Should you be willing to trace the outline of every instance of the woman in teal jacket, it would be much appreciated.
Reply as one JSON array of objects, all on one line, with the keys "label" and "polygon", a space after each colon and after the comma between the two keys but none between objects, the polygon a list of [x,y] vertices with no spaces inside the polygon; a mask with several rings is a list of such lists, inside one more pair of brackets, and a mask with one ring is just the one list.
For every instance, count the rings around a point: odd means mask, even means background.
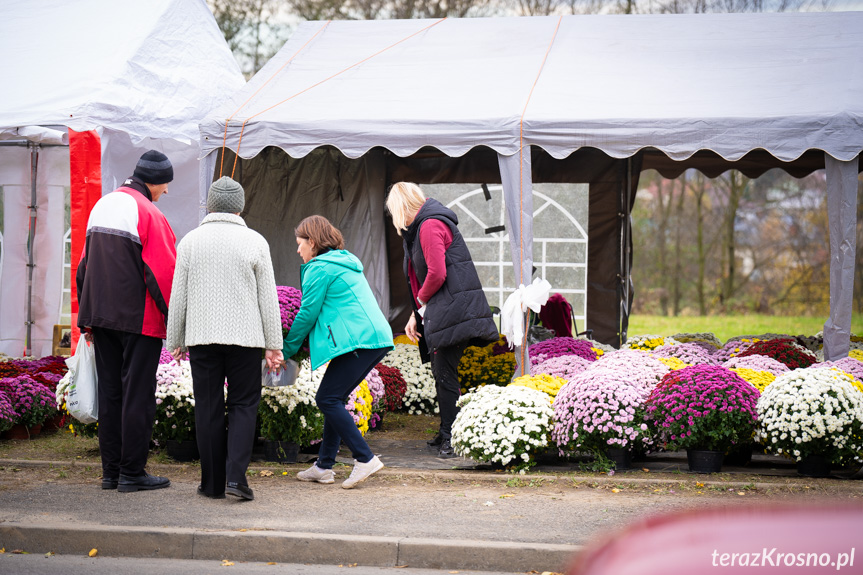
[{"label": "woman in teal jacket", "polygon": [[333,465],[342,439],[352,452],[355,464],[349,478],[341,485],[348,490],[383,467],[383,463],[373,454],[346,408],[347,398],[369,372],[393,347],[393,335],[388,323],[380,309],[364,276],[362,263],[352,254],[345,250],[342,234],[323,216],[311,216],[301,221],[295,230],[299,253],[305,263],[301,267],[302,303],[284,343],[283,353],[286,358],[295,354],[308,335],[312,368],[316,369],[330,361],[316,395],[316,402],[324,417],[324,429],[317,462],[309,469],[298,473],[298,480],[325,483],[334,483]]}]

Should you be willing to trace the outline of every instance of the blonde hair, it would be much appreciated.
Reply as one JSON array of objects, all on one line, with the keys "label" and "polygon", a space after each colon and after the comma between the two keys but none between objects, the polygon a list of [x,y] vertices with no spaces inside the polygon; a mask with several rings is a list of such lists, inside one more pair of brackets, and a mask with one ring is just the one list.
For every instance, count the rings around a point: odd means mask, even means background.
[{"label": "blonde hair", "polygon": [[393,223],[397,231],[398,235],[402,235],[402,231],[406,229],[409,224],[408,220],[412,220],[426,200],[426,198],[419,186],[413,183],[407,182],[399,182],[392,185],[386,201],[386,206],[392,217]]}]

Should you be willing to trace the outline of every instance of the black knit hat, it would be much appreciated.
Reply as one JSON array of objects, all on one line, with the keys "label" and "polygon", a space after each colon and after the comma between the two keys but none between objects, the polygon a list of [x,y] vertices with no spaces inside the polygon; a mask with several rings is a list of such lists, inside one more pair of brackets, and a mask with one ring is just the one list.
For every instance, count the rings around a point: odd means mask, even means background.
[{"label": "black knit hat", "polygon": [[155,184],[155,185],[168,183],[173,180],[173,168],[169,159],[161,152],[154,150],[150,150],[142,155],[138,162],[132,176],[139,178],[147,184]]}]

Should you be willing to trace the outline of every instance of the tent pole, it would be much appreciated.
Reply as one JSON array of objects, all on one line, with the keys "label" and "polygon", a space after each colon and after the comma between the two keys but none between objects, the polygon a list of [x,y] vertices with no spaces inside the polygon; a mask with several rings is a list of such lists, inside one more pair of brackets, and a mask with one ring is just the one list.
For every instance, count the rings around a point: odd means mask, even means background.
[{"label": "tent pole", "polygon": [[29,208],[29,214],[27,280],[27,313],[25,347],[25,356],[30,356],[32,352],[32,327],[33,323],[32,312],[32,296],[34,265],[34,251],[35,229],[37,217],[37,193],[36,189],[37,183],[38,162],[40,145],[36,143],[31,143],[27,146],[30,150],[31,162],[31,196]]}]

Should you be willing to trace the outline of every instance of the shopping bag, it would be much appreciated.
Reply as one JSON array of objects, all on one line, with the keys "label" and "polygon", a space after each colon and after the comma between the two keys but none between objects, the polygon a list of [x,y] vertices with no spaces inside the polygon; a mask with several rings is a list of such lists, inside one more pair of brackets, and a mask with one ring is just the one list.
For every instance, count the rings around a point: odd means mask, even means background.
[{"label": "shopping bag", "polygon": [[93,423],[98,420],[98,382],[93,344],[82,337],[79,341],[74,355],[65,360],[70,373],[70,384],[66,402],[68,413],[83,424]]},{"label": "shopping bag", "polygon": [[262,361],[262,387],[290,386],[295,384],[299,371],[299,365],[295,360],[287,359],[285,369],[278,370],[271,372],[269,371],[265,360]]}]

